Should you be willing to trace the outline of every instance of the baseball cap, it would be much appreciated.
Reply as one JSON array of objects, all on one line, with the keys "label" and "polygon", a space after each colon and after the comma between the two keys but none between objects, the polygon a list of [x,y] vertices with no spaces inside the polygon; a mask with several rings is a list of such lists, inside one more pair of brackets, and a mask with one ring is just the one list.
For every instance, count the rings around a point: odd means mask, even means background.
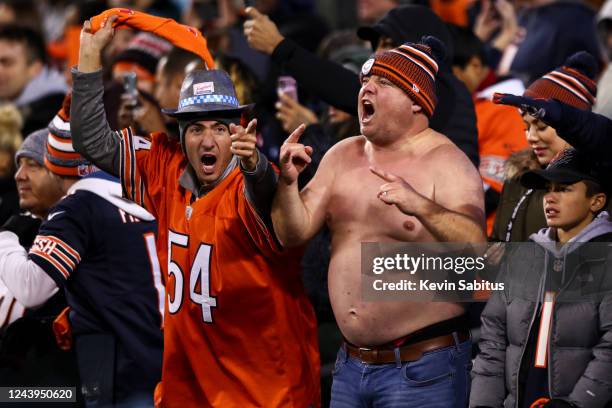
[{"label": "baseball cap", "polygon": [[564,150],[552,161],[546,169],[526,172],[520,179],[521,184],[526,188],[535,189],[545,189],[547,184],[551,182],[566,184],[573,184],[580,181],[590,180],[601,185],[602,187],[607,185],[606,179],[592,158],[572,148]]}]

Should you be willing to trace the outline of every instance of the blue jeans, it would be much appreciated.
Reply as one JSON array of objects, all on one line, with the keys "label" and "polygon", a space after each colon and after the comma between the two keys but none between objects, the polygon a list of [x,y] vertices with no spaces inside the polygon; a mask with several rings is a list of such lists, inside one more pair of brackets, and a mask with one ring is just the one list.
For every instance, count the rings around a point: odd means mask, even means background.
[{"label": "blue jeans", "polygon": [[374,365],[361,362],[358,358],[348,356],[343,347],[339,350],[334,368],[331,401],[330,408],[418,408],[465,408],[469,400],[471,360],[471,340],[459,344],[425,353],[416,361]]}]

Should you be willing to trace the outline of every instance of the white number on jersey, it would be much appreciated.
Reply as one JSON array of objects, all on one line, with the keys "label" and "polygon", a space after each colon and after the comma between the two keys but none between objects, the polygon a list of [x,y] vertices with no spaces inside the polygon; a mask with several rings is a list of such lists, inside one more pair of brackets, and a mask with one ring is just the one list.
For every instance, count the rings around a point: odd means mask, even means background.
[{"label": "white number on jersey", "polygon": [[[212,246],[207,244],[201,243],[198,249],[189,273],[189,281],[190,297],[191,301],[201,306],[202,312],[202,318],[205,323],[213,323],[212,312],[212,308],[216,306],[216,298],[210,296],[210,259]],[[189,236],[169,231],[168,246],[168,275],[173,274],[175,281],[174,296],[171,298],[169,293],[169,313],[174,314],[178,312],[182,304],[184,281],[184,274],[179,265],[172,261],[172,244],[177,245],[187,249]],[[199,281],[199,294],[197,288]]]},{"label": "white number on jersey", "polygon": [[160,313],[162,325],[163,328],[164,309],[165,293],[165,288],[162,282],[161,275],[161,269],[158,258],[155,241],[155,235],[151,232],[150,232],[143,235],[148,253],[152,271],[154,286],[157,292],[158,298],[158,308]]},{"label": "white number on jersey", "polygon": [[151,141],[141,136],[134,136],[133,139],[133,144],[135,151],[142,150],[150,150],[152,145]]}]

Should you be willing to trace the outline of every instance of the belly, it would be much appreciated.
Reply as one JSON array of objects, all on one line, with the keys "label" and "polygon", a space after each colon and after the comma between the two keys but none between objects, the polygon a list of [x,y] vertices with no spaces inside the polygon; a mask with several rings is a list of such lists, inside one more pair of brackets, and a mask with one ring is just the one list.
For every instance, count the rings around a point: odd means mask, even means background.
[{"label": "belly", "polygon": [[334,236],[328,279],[330,299],[336,320],[344,337],[353,344],[360,346],[369,346],[387,343],[434,323],[460,315],[464,312],[463,306],[458,304],[442,302],[390,301],[363,301],[361,271],[361,249],[360,242],[365,241],[373,241],[371,237],[353,236],[346,236],[342,237]]}]

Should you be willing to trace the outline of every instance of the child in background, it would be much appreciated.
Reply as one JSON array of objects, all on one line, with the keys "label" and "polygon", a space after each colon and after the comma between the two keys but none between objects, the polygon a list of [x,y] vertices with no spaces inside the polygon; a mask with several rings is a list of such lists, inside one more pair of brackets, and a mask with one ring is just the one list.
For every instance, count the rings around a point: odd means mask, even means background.
[{"label": "child in background", "polygon": [[522,245],[512,251],[503,269],[505,286],[503,291],[495,291],[482,314],[481,352],[474,363],[470,407],[512,406],[529,408],[574,407],[604,407],[612,401],[612,362],[607,356],[612,345],[612,297],[610,271],[611,259],[607,244],[584,244],[612,241],[612,223],[605,208],[609,193],[609,185],[602,171],[594,165],[592,157],[568,148],[544,170],[529,171],[519,179],[526,188],[543,191],[543,206],[547,227],[530,236],[535,245]]}]

